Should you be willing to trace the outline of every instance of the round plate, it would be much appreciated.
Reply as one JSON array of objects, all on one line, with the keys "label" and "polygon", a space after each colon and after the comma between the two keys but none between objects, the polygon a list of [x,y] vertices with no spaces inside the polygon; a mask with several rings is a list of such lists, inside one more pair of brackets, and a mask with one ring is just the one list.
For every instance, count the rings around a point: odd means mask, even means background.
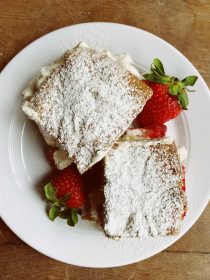
[{"label": "round plate", "polygon": [[[0,195],[1,199],[0,208],[1,217],[10,228],[24,241],[32,247],[44,254],[58,260],[71,264],[89,267],[111,267],[125,265],[145,259],[161,251],[176,241],[195,223],[207,204],[209,198],[210,188],[208,181],[210,150],[209,140],[210,136],[209,124],[210,114],[210,101],[208,88],[201,76],[195,68],[184,56],[168,43],[149,33],[133,27],[110,23],[86,23],[60,29],[40,38],[21,51],[3,70],[0,77],[0,90],[1,94],[0,113],[0,129],[1,133],[0,158],[0,170],[1,176]],[[50,63],[68,49],[74,47],[79,41],[85,41],[93,48],[105,48],[114,53],[128,52],[137,64],[148,68],[155,57],[160,58],[163,62],[167,73],[182,78],[188,75],[198,75],[198,80],[195,87],[196,93],[191,94],[189,110],[174,121],[169,122],[168,134],[174,137],[178,146],[185,145],[189,153],[187,163],[187,193],[189,205],[189,211],[178,236],[162,238],[145,238],[123,239],[119,241],[110,240],[94,225],[81,220],[75,228],[70,228],[61,219],[51,223],[45,212],[45,204],[38,191],[39,182],[51,171],[44,155],[43,141],[37,128],[21,111],[21,92],[28,83],[39,71],[41,67]]]}]

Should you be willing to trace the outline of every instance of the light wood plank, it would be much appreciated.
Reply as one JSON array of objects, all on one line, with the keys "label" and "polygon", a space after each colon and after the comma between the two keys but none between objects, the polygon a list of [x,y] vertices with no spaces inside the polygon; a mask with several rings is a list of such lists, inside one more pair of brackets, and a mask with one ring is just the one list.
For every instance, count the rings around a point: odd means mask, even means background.
[{"label": "light wood plank", "polygon": [[164,252],[142,262],[118,268],[102,269],[94,269],[77,267],[60,263],[44,256],[25,245],[11,245],[9,246],[1,246],[0,255],[0,265],[3,269],[4,275],[2,279],[23,279],[51,279],[55,280],[64,279],[94,280],[123,279],[139,279],[164,280],[170,276],[170,280],[206,280],[210,279],[210,272],[209,268],[210,264],[210,254],[171,252]]}]

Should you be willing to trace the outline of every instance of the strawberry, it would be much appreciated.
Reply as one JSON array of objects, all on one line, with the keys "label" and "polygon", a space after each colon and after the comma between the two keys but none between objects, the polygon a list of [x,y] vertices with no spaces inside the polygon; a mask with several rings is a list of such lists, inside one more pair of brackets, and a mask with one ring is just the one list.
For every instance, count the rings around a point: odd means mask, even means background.
[{"label": "strawberry", "polygon": [[186,215],[186,211],[185,210],[182,216],[182,219],[183,221]]},{"label": "strawberry", "polygon": [[181,113],[182,109],[181,105],[179,103],[175,97],[170,95],[168,91],[168,86],[166,85],[155,83],[150,82],[146,81],[147,85],[151,87],[153,91],[153,95],[151,99],[147,102],[143,110],[139,115],[137,119],[138,123],[142,127],[155,124],[159,124],[160,125],[176,117]]},{"label": "strawberry", "polygon": [[48,203],[48,214],[50,219],[53,220],[58,216],[64,219],[67,219],[67,223],[71,226],[73,226],[78,222],[78,218],[77,214],[81,214],[81,208],[85,200],[84,189],[84,185],[83,180],[77,169],[74,164],[60,171],[57,171],[52,177],[50,182],[44,187],[44,191],[45,197]]},{"label": "strawberry", "polygon": [[183,173],[182,182],[182,189],[185,193],[186,190],[186,186],[185,177],[185,167],[186,166],[182,165],[182,175]]},{"label": "strawberry", "polygon": [[164,125],[157,125],[153,124],[155,125],[150,125],[146,126],[143,128],[132,128],[128,129],[123,137],[123,139],[127,140],[134,139],[151,138],[160,138],[164,137],[167,129],[168,128]]},{"label": "strawberry", "polygon": [[187,88],[187,86],[193,86],[197,80],[197,76],[189,76],[180,81],[175,77],[171,77],[166,75],[162,64],[159,59],[155,58],[151,67],[151,73],[143,75],[146,80],[145,83],[151,87],[153,91],[153,95],[149,101],[146,104],[143,110],[139,115],[137,119],[140,126],[143,127],[147,125],[156,124],[160,125],[178,116],[182,111],[187,109],[187,106],[189,102],[187,94],[187,91],[192,91]]},{"label": "strawberry", "polygon": [[[186,166],[182,165],[182,189],[185,193],[186,189],[185,174],[185,167]],[[185,218],[186,214],[187,211],[185,210],[182,216],[182,220]]]},{"label": "strawberry", "polygon": [[155,124],[151,125],[145,126],[141,129],[143,133],[143,135],[142,136],[150,138],[160,138],[164,137],[167,129],[166,125],[160,125]]}]

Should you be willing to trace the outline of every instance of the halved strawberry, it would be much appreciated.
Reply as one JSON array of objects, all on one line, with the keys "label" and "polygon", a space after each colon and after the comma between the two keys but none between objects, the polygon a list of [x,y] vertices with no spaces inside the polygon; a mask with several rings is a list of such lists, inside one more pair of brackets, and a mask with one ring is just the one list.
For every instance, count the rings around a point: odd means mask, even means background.
[{"label": "halved strawberry", "polygon": [[145,126],[141,129],[143,133],[143,136],[150,138],[161,138],[165,136],[167,129],[166,125],[162,125],[154,124],[153,125],[149,125]]}]

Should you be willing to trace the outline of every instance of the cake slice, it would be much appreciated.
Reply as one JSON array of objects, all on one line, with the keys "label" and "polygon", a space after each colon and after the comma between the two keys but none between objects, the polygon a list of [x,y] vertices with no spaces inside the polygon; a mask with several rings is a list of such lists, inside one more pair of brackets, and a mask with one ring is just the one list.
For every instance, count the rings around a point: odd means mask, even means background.
[{"label": "cake slice", "polygon": [[169,138],[164,138],[157,140],[121,141],[113,147],[105,158],[104,165],[104,225],[104,231],[108,236],[114,238],[127,237],[164,236],[178,234],[182,220],[187,208],[187,204],[185,194],[182,188],[182,168],[173,139]]},{"label": "cake slice", "polygon": [[152,95],[151,89],[127,70],[115,61],[104,52],[99,52],[86,47],[77,46],[73,49],[65,53],[63,62],[53,69],[49,77],[46,78],[34,94],[28,95],[22,107],[27,116],[36,122],[45,137],[55,141],[57,146],[60,146],[77,165],[78,170],[83,173],[105,156],[112,145],[125,131],[143,108],[146,102]]}]

